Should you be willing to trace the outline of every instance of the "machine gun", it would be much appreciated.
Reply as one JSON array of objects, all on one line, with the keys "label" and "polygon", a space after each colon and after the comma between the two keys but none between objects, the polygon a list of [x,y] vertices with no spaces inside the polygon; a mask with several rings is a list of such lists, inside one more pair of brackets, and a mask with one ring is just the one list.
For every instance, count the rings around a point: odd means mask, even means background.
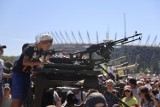
[{"label": "machine gun", "polygon": [[[137,40],[141,40],[140,34],[141,35],[143,34],[139,33],[135,32],[136,33],[132,36],[126,37],[125,38],[114,41],[109,41],[97,44],[90,45],[89,47],[82,51],[77,52],[73,53],[69,53],[68,55],[63,55],[68,57],[54,57],[50,58],[50,62],[52,62],[55,64],[50,66],[47,65],[47,69],[49,67],[55,67],[58,69],[66,68],[66,63],[71,65],[67,65],[71,70],[72,66],[75,68],[74,66],[80,65],[85,66],[91,66],[89,67],[93,68],[98,65],[104,63],[108,63],[110,59],[110,55],[113,50],[115,45],[124,44],[126,44]],[[55,49],[54,51],[49,51],[49,53],[53,53],[56,54],[56,53]],[[58,65],[59,67],[56,66],[56,64],[60,64],[60,66]],[[65,64],[63,68],[63,66],[62,64]],[[56,52],[60,52],[62,51],[58,51]]]},{"label": "machine gun", "polygon": [[[143,34],[139,33],[135,32],[136,33],[132,36],[126,37],[122,39],[114,41],[109,41],[97,44],[92,45],[87,48],[86,49],[86,50],[73,53],[70,54],[70,59],[73,60],[78,59],[83,61],[84,60],[83,57],[84,56],[87,54],[88,58],[84,58],[86,59],[85,60],[87,59],[88,60],[87,62],[89,63],[96,64],[97,60],[99,62],[100,60],[100,63],[107,62],[110,60],[110,55],[114,48],[113,46],[122,44],[123,45],[128,43],[133,42],[137,40],[141,40],[140,34],[141,35]],[[98,59],[97,59],[93,56],[96,55],[100,58]]]}]

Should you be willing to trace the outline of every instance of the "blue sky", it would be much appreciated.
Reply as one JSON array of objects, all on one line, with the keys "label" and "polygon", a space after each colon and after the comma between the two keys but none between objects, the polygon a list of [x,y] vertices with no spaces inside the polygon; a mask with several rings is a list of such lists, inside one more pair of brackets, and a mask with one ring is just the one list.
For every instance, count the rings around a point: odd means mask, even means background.
[{"label": "blue sky", "polygon": [[149,34],[151,35],[150,42],[151,44],[154,39],[155,35],[159,34],[157,40],[156,39],[157,45],[160,41],[160,0],[0,0],[0,44],[5,44],[9,47],[5,51],[5,55],[19,55],[21,52],[21,47],[24,43],[29,42],[35,42],[35,35],[45,32],[49,32],[62,31],[63,34],[66,29],[70,37],[71,29],[75,34],[78,40],[80,40],[77,32],[78,30],[81,32],[82,36],[86,42],[88,41],[86,32],[88,29],[91,39],[94,43],[96,40],[96,31],[98,31],[100,42],[106,38],[106,33],[109,25],[109,38],[114,40],[116,31],[117,33],[117,39],[124,37],[124,13],[126,14],[127,30],[127,34],[128,36],[133,34],[135,30],[143,33],[143,38],[142,43],[146,43],[145,42]]}]

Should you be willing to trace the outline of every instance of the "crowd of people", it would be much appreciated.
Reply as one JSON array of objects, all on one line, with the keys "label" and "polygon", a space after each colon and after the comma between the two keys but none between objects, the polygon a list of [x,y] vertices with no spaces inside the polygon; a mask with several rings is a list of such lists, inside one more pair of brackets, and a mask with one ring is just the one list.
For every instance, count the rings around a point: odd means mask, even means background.
[{"label": "crowd of people", "polygon": [[[121,80],[116,81],[111,78],[102,80],[99,76],[99,85],[102,88],[94,89],[78,89],[78,88],[65,91],[67,92],[63,96],[60,90],[47,89],[44,93],[42,100],[42,106],[45,107],[102,107],[160,107],[160,86],[159,77],[155,75],[153,76],[140,76],[142,75],[131,76]],[[31,85],[30,76],[35,73],[34,71],[36,67],[41,67],[45,63],[47,63],[44,55],[44,51],[46,51],[52,46],[53,38],[46,34],[40,36],[36,39],[36,43],[30,44],[25,44],[22,49],[22,53],[13,65],[9,61],[5,62],[0,58],[0,107],[23,107],[24,101],[27,99],[28,91]],[[0,56],[2,56],[3,52],[6,47],[5,45],[0,45]],[[107,75],[102,75],[105,76]]]},{"label": "crowd of people", "polygon": [[60,105],[61,103],[62,105],[58,107],[160,107],[160,85],[159,78],[154,79],[149,77],[144,77],[146,78],[141,78],[137,79],[133,78],[128,78],[128,81],[119,81],[122,82],[117,84],[117,83],[111,79],[106,80],[104,84],[104,88],[100,90],[92,89],[87,89],[89,90],[83,89],[70,89],[73,91],[67,91],[66,98],[65,102],[61,100],[63,97],[59,91],[57,91],[57,95],[59,96],[59,100],[57,101],[61,101]]},{"label": "crowd of people", "polygon": [[[72,93],[70,92],[67,93],[67,98],[63,106],[66,107],[79,107],[77,106],[84,107],[107,107],[160,107],[160,83],[158,77],[156,80],[152,80],[152,78],[140,78],[142,79],[129,78],[128,81],[119,83],[118,84],[112,80],[110,79],[106,80],[104,84],[105,89],[104,87],[103,89],[99,91],[94,89],[84,90],[83,91],[81,90],[79,89],[79,95],[81,95],[80,92],[82,91],[83,101],[81,100],[81,96],[77,96],[77,94],[77,93],[74,92],[78,90],[78,89],[73,90]],[[94,97],[93,100],[91,100],[92,98],[89,97]],[[98,105],[104,105],[102,106],[96,106]],[[60,98],[61,100],[61,96],[59,96]],[[100,99],[99,97],[101,97],[101,101]],[[152,83],[153,81],[154,83],[154,84]],[[118,86],[120,87],[115,87]],[[91,105],[86,105],[89,104]]]}]

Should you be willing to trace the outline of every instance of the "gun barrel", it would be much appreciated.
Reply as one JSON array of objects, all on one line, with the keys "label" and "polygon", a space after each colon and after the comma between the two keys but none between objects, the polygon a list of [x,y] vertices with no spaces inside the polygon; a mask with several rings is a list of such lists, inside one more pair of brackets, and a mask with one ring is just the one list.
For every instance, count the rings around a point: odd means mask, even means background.
[{"label": "gun barrel", "polygon": [[129,41],[128,41],[121,44],[125,44],[136,41],[137,40],[141,40],[140,36],[139,38]]},{"label": "gun barrel", "polygon": [[109,57],[108,57],[110,53],[113,49],[113,46],[119,44],[126,44],[130,42],[137,41],[135,40],[139,40],[142,38],[139,36],[143,34],[139,33],[136,32],[133,36],[125,37],[125,38],[114,41],[104,42],[96,44],[90,45],[89,47],[82,51],[74,52],[76,53],[71,53],[69,54],[72,59],[74,55],[77,55],[78,55],[78,57],[76,56],[77,58],[80,57],[81,59],[83,55],[87,53],[88,55],[89,53],[89,59],[93,59],[91,57],[92,53],[97,52],[97,54],[98,54],[103,57],[104,57],[103,62],[106,61],[108,61]]},{"label": "gun barrel", "polygon": [[128,39],[136,37],[142,35],[142,33],[137,33],[134,35],[126,38],[128,38]]},{"label": "gun barrel", "polygon": [[126,44],[130,42],[132,42],[137,40],[141,40],[141,37],[131,40],[130,39],[132,38],[137,37],[143,34],[141,33],[136,33],[135,35],[128,37],[115,41],[113,41],[114,46],[115,45],[121,43],[122,44]]}]

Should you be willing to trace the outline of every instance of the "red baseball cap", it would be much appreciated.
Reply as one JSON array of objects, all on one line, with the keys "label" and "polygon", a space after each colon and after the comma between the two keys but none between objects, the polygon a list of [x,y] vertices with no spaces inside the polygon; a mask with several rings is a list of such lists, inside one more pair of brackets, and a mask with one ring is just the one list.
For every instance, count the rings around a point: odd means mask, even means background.
[{"label": "red baseball cap", "polygon": [[127,85],[124,87],[124,91],[128,90],[131,91],[131,86]]}]

